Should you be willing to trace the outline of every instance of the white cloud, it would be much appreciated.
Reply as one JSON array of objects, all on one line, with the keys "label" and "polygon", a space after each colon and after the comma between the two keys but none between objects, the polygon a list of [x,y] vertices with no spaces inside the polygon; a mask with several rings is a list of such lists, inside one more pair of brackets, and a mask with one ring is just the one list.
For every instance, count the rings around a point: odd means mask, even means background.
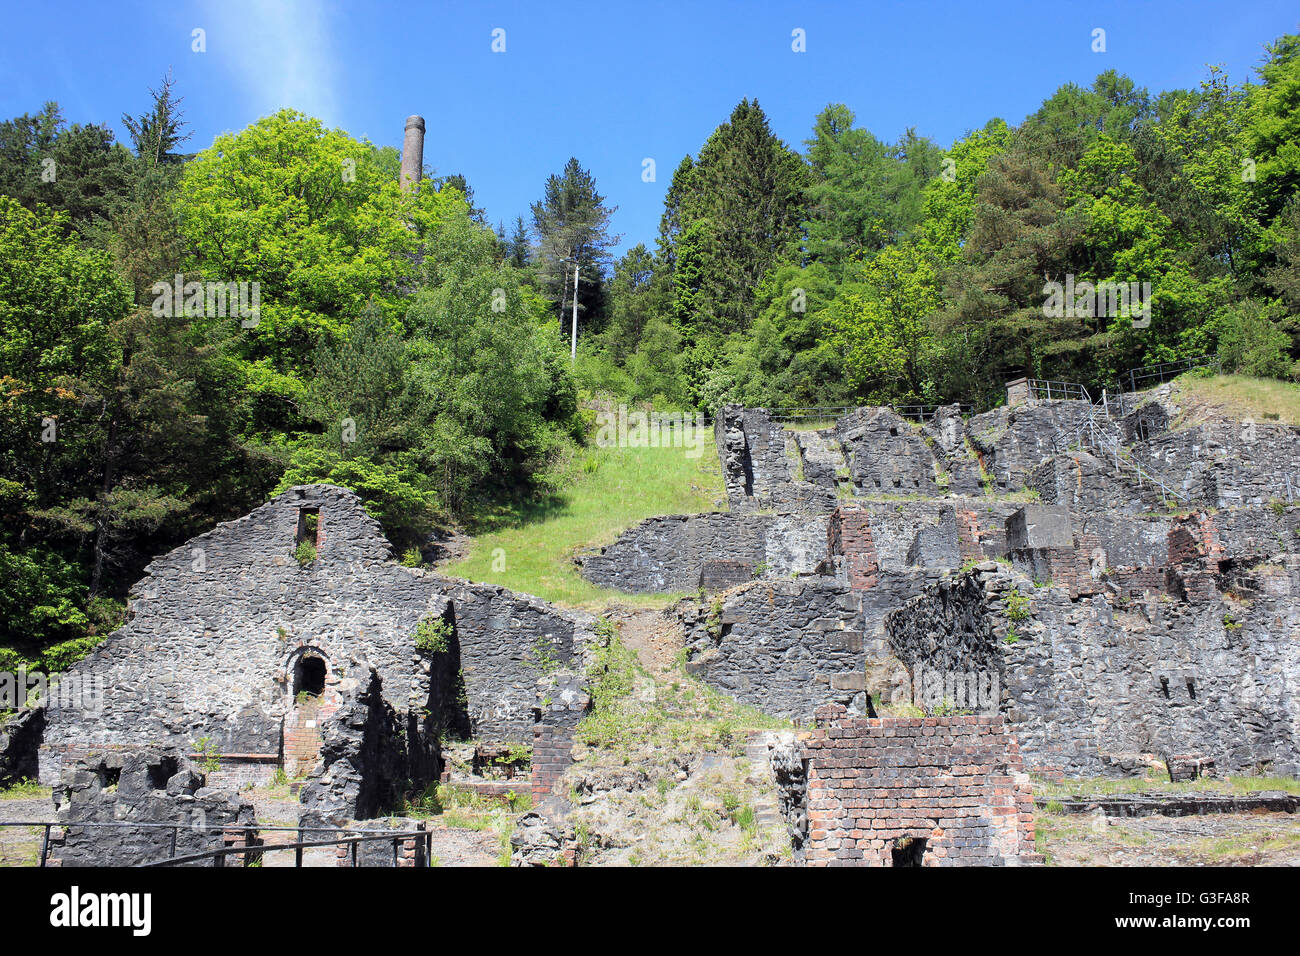
[{"label": "white cloud", "polygon": [[231,74],[244,93],[248,105],[259,117],[288,106],[318,118],[330,126],[338,123],[336,89],[338,73],[328,25],[329,13],[325,4],[311,0],[218,0],[204,5],[195,25],[207,29],[207,56],[216,58]]}]

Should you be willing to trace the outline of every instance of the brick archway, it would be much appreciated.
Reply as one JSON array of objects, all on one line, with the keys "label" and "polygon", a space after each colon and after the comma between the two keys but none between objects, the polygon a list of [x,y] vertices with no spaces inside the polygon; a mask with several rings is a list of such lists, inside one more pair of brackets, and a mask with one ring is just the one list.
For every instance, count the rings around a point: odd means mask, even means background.
[{"label": "brick archway", "polygon": [[281,766],[291,779],[302,778],[314,768],[320,756],[322,722],[338,708],[338,694],[332,688],[333,675],[328,655],[320,648],[312,645],[303,645],[293,651],[286,662],[283,677],[289,698],[282,727]]}]

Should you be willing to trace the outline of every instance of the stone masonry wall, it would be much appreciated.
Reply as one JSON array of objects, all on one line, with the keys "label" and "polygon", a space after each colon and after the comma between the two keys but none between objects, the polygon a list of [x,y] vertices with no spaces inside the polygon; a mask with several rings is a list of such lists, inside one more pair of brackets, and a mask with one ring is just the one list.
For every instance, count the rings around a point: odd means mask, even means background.
[{"label": "stone masonry wall", "polygon": [[806,839],[795,841],[800,862],[814,866],[991,866],[1041,863],[1041,857],[1034,852],[1033,799],[1015,739],[1006,732],[1001,718],[974,716],[914,719],[896,718],[872,719],[849,717],[842,706],[829,705],[817,710],[818,729],[800,735],[795,746],[803,764],[803,797],[783,798],[782,805],[806,812]]},{"label": "stone masonry wall", "polygon": [[[237,845],[248,845],[251,838],[248,829],[255,823],[253,806],[233,792],[206,787],[205,775],[181,753],[144,747],[133,754],[102,754],[83,757],[65,767],[53,792],[62,832],[52,834],[50,866],[128,866]],[[227,858],[227,865],[241,865],[239,855]],[[179,865],[212,866],[211,860]]]},{"label": "stone masonry wall", "polygon": [[[128,749],[146,741],[166,742],[188,753],[202,739],[225,761],[279,759],[285,719],[294,709],[296,667],[305,656],[325,661],[327,699],[341,682],[376,670],[387,702],[401,715],[467,707],[476,735],[528,740],[538,640],[563,664],[583,645],[590,617],[551,608],[537,599],[489,586],[461,584],[395,563],[381,530],[353,493],[327,484],[295,487],[241,519],[225,523],[152,562],[131,594],[128,622],[71,671],[104,678],[102,715],[50,704],[41,757],[41,779],[54,781],[63,756],[95,750]],[[413,646],[416,627],[427,615],[454,622],[451,673],[463,672],[466,703],[441,699],[438,675],[448,669]],[[293,554],[304,508],[319,511],[318,554],[312,565],[300,567]]]},{"label": "stone masonry wall", "polygon": [[855,592],[831,578],[811,578],[799,581],[754,582],[729,591],[707,603],[685,602],[677,608],[686,632],[687,670],[733,697],[773,715],[808,718],[818,704],[831,700],[862,705],[863,655],[860,602]]},{"label": "stone masonry wall", "polygon": [[581,558],[581,575],[591,583],[633,593],[690,593],[707,584],[702,578],[706,565],[721,562],[733,562],[739,570],[746,569],[745,579],[760,577],[784,577],[812,573],[826,556],[826,516],[821,514],[751,514],[711,513],[649,518],[625,532],[598,553]]},{"label": "stone masonry wall", "polygon": [[835,433],[845,451],[854,495],[885,494],[916,494],[930,496],[937,494],[935,459],[918,428],[888,408],[859,408],[837,421]]},{"label": "stone masonry wall", "polygon": [[[908,669],[995,676],[1001,691],[998,707],[1019,739],[1029,768],[1053,775],[1126,775],[1163,763],[1172,755],[1206,756],[1227,772],[1268,771],[1295,774],[1300,767],[1294,693],[1300,677],[1300,605],[1300,560],[1290,555],[1280,565],[1262,566],[1241,575],[1237,586],[1250,589],[1249,605],[1219,592],[1211,575],[1209,591],[1190,589],[1185,582],[1210,573],[1195,566],[1167,569],[1160,593],[1145,588],[1162,582],[1162,575],[1117,574],[1102,593],[1073,601],[1061,588],[1036,588],[1028,578],[993,563],[976,567],[970,574],[940,582],[886,618],[892,648]],[[1014,591],[1019,608],[1009,608],[1008,597]]]}]

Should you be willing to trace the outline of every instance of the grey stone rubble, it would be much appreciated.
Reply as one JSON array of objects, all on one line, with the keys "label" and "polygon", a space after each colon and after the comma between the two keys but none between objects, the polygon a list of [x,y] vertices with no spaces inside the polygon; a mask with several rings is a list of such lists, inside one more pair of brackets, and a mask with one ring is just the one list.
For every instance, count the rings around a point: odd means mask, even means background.
[{"label": "grey stone rubble", "polygon": [[[62,831],[51,840],[50,865],[67,867],[116,865],[129,866],[241,845],[256,846],[254,806],[232,791],[208,787],[205,773],[179,752],[147,747],[128,753],[108,753],[84,757],[63,768],[53,795]],[[177,865],[212,866],[211,859]],[[229,842],[224,833],[231,828]]]}]

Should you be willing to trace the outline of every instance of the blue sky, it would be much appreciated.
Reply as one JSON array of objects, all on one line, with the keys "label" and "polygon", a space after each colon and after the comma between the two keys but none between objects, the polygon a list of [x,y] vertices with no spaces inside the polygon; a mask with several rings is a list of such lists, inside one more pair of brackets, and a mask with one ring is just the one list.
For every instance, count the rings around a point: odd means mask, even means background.
[{"label": "blue sky", "polygon": [[[1235,82],[1252,75],[1265,43],[1300,28],[1300,8],[1294,0],[1073,2],[681,2],[337,2],[221,0],[210,2],[38,3],[6,1],[0,45],[0,116],[15,116],[57,99],[70,122],[109,122],[123,139],[120,114],[145,110],[148,92],[171,66],[197,149],[281,107],[292,106],[375,143],[400,146],[404,117],[417,112],[427,117],[426,163],[441,173],[463,172],[492,223],[526,213],[547,178],[575,154],[617,210],[613,223],[623,249],[639,240],[653,246],[664,190],[682,155],[693,153],[742,97],[758,97],[778,135],[800,149],[817,112],[829,102],[843,102],[880,138],[892,141],[909,126],[945,145],[996,115],[1016,124],[1063,82],[1089,83],[1098,72],[1114,67],[1154,91],[1198,84],[1210,63],[1223,65]],[[206,53],[191,52],[193,29],[206,30]],[[491,52],[493,29],[505,29],[505,53]],[[656,160],[657,181],[642,181],[643,159]],[[793,30],[805,31],[806,53],[791,51]],[[1106,53],[1091,51],[1096,28],[1105,29]]]}]

